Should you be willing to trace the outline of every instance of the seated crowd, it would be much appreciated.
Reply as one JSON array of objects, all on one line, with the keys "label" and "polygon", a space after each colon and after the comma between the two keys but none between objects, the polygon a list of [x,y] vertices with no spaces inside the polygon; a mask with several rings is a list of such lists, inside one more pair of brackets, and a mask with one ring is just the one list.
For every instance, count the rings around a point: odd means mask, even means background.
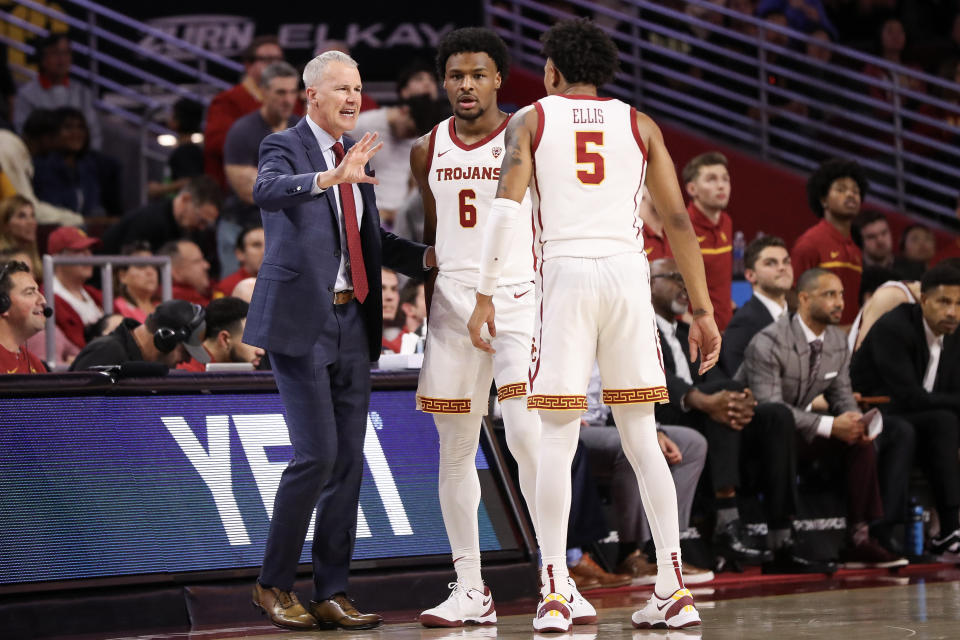
[{"label": "seated crowd", "polygon": [[[929,479],[938,526],[928,546],[931,553],[960,560],[960,288],[960,259],[938,254],[934,232],[919,223],[904,230],[897,244],[885,215],[861,207],[870,185],[856,161],[829,159],[808,177],[808,205],[820,220],[796,239],[759,236],[745,248],[744,273],[754,295],[737,308],[732,299],[734,220],[727,211],[732,183],[725,156],[714,151],[689,159],[681,174],[690,217],[703,253],[710,295],[724,343],[719,365],[703,376],[689,357],[688,297],[657,213],[644,197],[640,207],[669,402],[656,407],[661,446],[677,485],[682,529],[689,525],[697,487],[706,495],[718,568],[761,563],[767,572],[833,572],[834,560],[807,556],[799,543],[797,475],[827,469],[844,487],[846,528],[841,560],[848,566],[897,567],[907,563],[901,531],[908,516],[910,474],[916,464]],[[216,96],[207,111],[203,150],[190,141],[189,131],[200,127],[188,104],[177,103],[174,128],[185,133],[171,160],[170,182],[151,186],[152,202],[129,212],[120,205],[118,163],[99,151],[103,136],[87,88],[65,78],[70,64],[69,38],[54,35],[37,46],[40,76],[16,96],[13,122],[20,135],[0,130],[0,186],[10,185],[0,207],[0,373],[23,374],[148,362],[197,373],[216,363],[245,363],[248,369],[269,368],[269,355],[241,341],[250,299],[264,256],[264,232],[252,196],[259,144],[265,136],[288,127],[302,112],[295,69],[286,62],[275,37],[256,38],[244,54],[245,74],[236,86]],[[581,588],[653,581],[656,571],[643,552],[650,538],[637,488],[606,410],[595,393],[580,436],[585,459],[610,476],[621,547],[615,575],[601,570],[580,547],[587,540],[571,540],[570,565]],[[434,75],[416,64],[400,74],[397,104],[361,114],[361,129],[379,130],[385,147],[374,161],[382,184],[384,223],[401,233],[424,226],[406,162],[412,141],[443,117]],[[428,325],[424,283],[382,270],[383,352],[403,354],[421,352]],[[97,255],[169,258],[173,296],[162,302],[160,270],[154,265],[122,264],[113,268],[112,309],[105,308],[100,276],[90,264],[57,264],[45,282],[40,255],[82,258]],[[747,534],[739,496],[759,494],[768,532],[760,542]],[[47,353],[46,318],[55,316],[54,353]],[[688,583],[709,579],[710,571],[687,565]],[[83,231],[105,215],[117,218],[95,235]]]}]

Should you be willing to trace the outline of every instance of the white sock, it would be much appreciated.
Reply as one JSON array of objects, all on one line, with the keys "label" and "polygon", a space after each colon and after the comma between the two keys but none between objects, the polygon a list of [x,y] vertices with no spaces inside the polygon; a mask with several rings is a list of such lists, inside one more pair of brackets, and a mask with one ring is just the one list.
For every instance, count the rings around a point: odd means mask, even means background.
[{"label": "white sock", "polygon": [[541,581],[541,595],[549,594],[551,590],[566,594],[567,586],[566,546],[571,493],[571,466],[578,442],[580,425],[580,411],[544,411],[540,413],[542,430],[536,488],[537,501],[536,505],[542,558]]},{"label": "white sock", "polygon": [[530,514],[536,534],[539,538],[539,529],[536,510],[536,486],[541,437],[541,424],[539,412],[527,410],[525,395],[507,400],[501,403],[507,445],[518,466],[518,471],[520,490]]},{"label": "white sock", "polygon": [[481,424],[481,416],[477,415],[434,414],[434,420],[438,430],[440,447],[439,478],[439,498],[442,515],[450,546],[458,581],[465,587],[483,590],[477,516],[481,493],[475,462]]},{"label": "white sock", "polygon": [[637,477],[639,489],[657,552],[658,573],[654,591],[661,597],[667,597],[682,586],[682,577],[680,573],[680,555],[678,510],[675,485],[657,439],[653,404],[614,405],[612,410],[621,438],[623,450]]}]

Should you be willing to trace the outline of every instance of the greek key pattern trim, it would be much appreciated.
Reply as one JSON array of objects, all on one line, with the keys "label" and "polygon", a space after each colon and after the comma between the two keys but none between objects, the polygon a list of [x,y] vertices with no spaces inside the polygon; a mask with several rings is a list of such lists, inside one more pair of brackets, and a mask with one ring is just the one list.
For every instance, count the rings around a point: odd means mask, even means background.
[{"label": "greek key pattern trim", "polygon": [[470,413],[471,406],[471,402],[470,398],[458,399],[431,398],[417,395],[417,408],[421,411],[429,413],[452,414],[465,414]]},{"label": "greek key pattern trim", "polygon": [[497,395],[498,401],[500,402],[517,397],[524,396],[526,393],[526,382],[518,382],[516,383],[507,384],[498,388]]},{"label": "greek key pattern trim", "polygon": [[623,389],[603,389],[603,403],[609,405],[649,403],[664,403],[669,402],[668,390],[663,386],[658,387]]},{"label": "greek key pattern trim", "polygon": [[574,410],[587,411],[586,395],[539,395],[532,395],[527,397],[527,408],[530,410]]}]

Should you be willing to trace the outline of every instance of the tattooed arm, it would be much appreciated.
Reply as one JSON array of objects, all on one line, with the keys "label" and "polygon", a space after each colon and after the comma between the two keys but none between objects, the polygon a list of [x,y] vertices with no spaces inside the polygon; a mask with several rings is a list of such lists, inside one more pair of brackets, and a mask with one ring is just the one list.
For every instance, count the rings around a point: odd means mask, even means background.
[{"label": "tattooed arm", "polygon": [[502,165],[497,192],[484,233],[480,264],[480,276],[476,295],[477,303],[468,324],[471,340],[475,347],[491,353],[495,351],[489,343],[481,337],[481,329],[487,324],[491,337],[496,335],[494,306],[492,299],[512,238],[517,212],[530,182],[533,164],[532,151],[532,141],[538,125],[538,114],[534,108],[527,107],[516,114],[509,122],[505,132],[506,153]]}]

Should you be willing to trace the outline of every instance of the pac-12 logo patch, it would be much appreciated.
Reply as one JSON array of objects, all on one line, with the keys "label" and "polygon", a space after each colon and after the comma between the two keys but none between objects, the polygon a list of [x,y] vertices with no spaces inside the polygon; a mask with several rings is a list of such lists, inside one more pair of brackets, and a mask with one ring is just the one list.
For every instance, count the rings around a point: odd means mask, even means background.
[{"label": "pac-12 logo patch", "polygon": [[503,148],[499,146],[494,146],[491,151],[492,151],[493,158],[495,159],[499,158],[503,151]]}]

